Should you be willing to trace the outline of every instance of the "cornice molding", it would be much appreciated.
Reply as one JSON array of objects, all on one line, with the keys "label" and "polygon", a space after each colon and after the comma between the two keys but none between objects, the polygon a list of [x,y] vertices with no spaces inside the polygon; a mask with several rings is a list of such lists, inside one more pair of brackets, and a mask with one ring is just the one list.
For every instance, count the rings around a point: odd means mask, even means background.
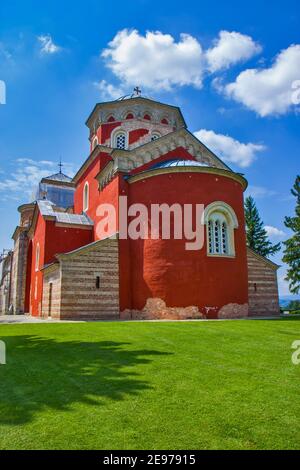
[{"label": "cornice molding", "polygon": [[181,167],[177,167],[171,167],[155,169],[143,172],[136,175],[132,176],[128,179],[129,184],[133,184],[133,183],[153,177],[165,174],[180,173],[204,173],[212,174],[229,178],[241,184],[244,192],[248,185],[246,179],[242,176],[234,172],[214,167],[205,167],[185,166]]}]

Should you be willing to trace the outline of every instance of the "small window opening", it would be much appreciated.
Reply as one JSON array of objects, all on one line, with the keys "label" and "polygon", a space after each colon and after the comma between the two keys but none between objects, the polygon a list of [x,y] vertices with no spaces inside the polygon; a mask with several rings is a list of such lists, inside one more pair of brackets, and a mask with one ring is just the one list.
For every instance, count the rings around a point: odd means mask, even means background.
[{"label": "small window opening", "polygon": [[100,289],[100,276],[96,276],[96,289]]}]

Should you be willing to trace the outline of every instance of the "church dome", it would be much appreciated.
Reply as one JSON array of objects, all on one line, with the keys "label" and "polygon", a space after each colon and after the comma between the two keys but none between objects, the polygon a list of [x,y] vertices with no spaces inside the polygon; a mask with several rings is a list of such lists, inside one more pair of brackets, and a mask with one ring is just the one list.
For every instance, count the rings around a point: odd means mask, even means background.
[{"label": "church dome", "polygon": [[205,163],[199,162],[194,160],[180,159],[175,159],[177,158],[165,161],[164,161],[157,163],[150,167],[151,170],[156,169],[164,168],[177,167],[208,167],[209,165]]},{"label": "church dome", "polygon": [[72,178],[60,172],[43,178],[45,180],[52,181],[56,181],[66,183],[70,183],[72,182]]}]

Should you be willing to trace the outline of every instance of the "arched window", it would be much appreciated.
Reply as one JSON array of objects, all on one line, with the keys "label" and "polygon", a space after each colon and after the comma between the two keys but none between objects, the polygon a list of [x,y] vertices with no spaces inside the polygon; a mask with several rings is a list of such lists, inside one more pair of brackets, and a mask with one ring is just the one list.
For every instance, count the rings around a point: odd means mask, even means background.
[{"label": "arched window", "polygon": [[125,150],[126,148],[126,136],[125,132],[121,131],[118,131],[114,136],[114,146],[115,148]]},{"label": "arched window", "polygon": [[207,251],[209,255],[216,256],[235,256],[234,229],[238,228],[238,220],[232,208],[224,202],[215,202],[206,207],[204,214],[204,221],[207,227]]},{"label": "arched window", "polygon": [[108,117],[107,122],[115,122],[115,118],[113,116],[109,116],[109,119]]},{"label": "arched window", "polygon": [[88,182],[86,182],[84,187],[83,198],[83,211],[86,212],[89,208],[89,186]]},{"label": "arched window", "polygon": [[126,117],[126,120],[134,119],[134,115],[132,113],[128,113]]},{"label": "arched window", "polygon": [[40,261],[40,247],[39,243],[37,243],[36,250],[36,254],[35,267],[35,271],[39,271]]},{"label": "arched window", "polygon": [[92,146],[92,150],[94,150],[98,144],[98,139],[96,136],[93,140]]},{"label": "arched window", "polygon": [[162,124],[168,125],[169,123],[167,119],[165,118],[164,117],[161,121]]},{"label": "arched window", "polygon": [[151,141],[157,140],[157,139],[161,137],[161,135],[157,132],[153,132],[151,135]]},{"label": "arched window", "polygon": [[151,116],[149,114],[145,114],[144,116],[144,120],[151,120]]}]

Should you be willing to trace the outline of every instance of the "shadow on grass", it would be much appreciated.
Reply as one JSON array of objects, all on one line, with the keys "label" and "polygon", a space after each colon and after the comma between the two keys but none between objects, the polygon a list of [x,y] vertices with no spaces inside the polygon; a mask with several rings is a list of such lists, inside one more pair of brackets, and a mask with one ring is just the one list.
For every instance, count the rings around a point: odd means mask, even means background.
[{"label": "shadow on grass", "polygon": [[140,377],[144,369],[140,367],[154,361],[155,357],[170,354],[163,352],[145,349],[139,350],[130,349],[130,343],[126,343],[110,341],[93,342],[67,341],[63,342],[34,336],[24,336],[8,337],[4,338],[7,348],[7,364],[0,367],[0,424],[21,424],[31,421],[36,413],[49,407],[55,410],[70,410],[73,404],[80,403],[88,405],[102,405],[109,400],[122,400],[131,395],[136,395],[144,390],[151,389],[150,383]]}]

